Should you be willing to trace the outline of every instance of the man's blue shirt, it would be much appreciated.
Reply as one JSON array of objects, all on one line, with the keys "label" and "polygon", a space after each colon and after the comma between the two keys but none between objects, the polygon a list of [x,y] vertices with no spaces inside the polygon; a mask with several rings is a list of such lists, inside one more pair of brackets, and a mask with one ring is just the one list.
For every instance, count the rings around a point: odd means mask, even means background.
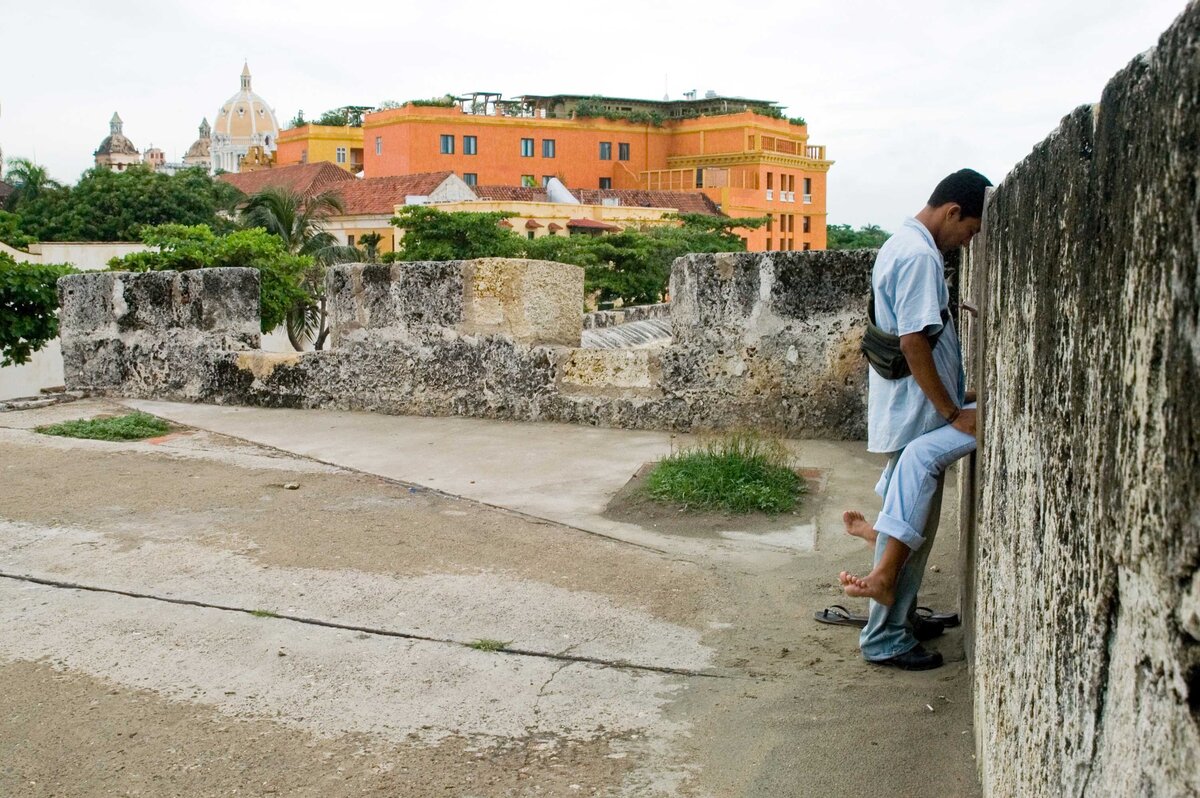
[{"label": "man's blue shirt", "polygon": [[[904,335],[921,331],[934,332],[942,327],[942,310],[948,307],[949,294],[944,274],[944,262],[928,229],[914,218],[907,218],[901,227],[880,249],[873,269],[872,280],[877,325],[884,331],[896,335]],[[912,376],[897,380],[887,380],[869,368],[868,417],[868,451],[888,453],[898,451],[915,438],[946,423]],[[947,391],[961,408],[965,397],[965,377],[963,373],[959,340],[951,318],[933,350],[934,365]]]}]

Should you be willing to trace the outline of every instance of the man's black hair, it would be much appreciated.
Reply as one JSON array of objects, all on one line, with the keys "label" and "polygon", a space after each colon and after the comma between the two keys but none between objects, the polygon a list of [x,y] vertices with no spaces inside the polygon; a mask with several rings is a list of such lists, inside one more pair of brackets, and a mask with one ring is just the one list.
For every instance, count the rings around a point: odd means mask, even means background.
[{"label": "man's black hair", "polygon": [[929,206],[936,208],[948,203],[956,203],[961,206],[961,218],[981,218],[982,214],[986,188],[993,185],[985,176],[971,169],[962,169],[944,178],[936,187],[928,201]]}]

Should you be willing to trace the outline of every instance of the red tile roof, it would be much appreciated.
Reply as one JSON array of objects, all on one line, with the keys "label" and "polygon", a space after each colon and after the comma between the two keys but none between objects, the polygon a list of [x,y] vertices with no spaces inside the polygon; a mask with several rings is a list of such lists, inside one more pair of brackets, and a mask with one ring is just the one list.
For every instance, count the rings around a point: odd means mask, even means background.
[{"label": "red tile roof", "polygon": [[622,228],[615,225],[587,218],[570,219],[567,224],[567,228],[577,228],[618,231]]},{"label": "red tile roof", "polygon": [[511,228],[510,229],[514,226],[506,219],[503,219],[498,222],[499,227]]},{"label": "red tile roof", "polygon": [[548,226],[548,230],[552,232],[562,231],[563,227],[552,221]]},{"label": "red tile roof", "polygon": [[721,215],[720,207],[702,192],[694,191],[639,190],[635,189],[575,189],[570,190],[583,204],[602,205],[602,199],[616,198],[621,206],[642,207],[670,208],[682,213],[694,213],[710,215]]},{"label": "red tile roof", "polygon": [[404,205],[408,196],[429,196],[453,173],[449,171],[436,172],[372,178],[356,180],[352,183],[339,183],[333,189],[344,205],[344,215],[391,215],[396,205]]},{"label": "red tile roof", "polygon": [[312,196],[337,184],[356,179],[350,173],[329,162],[319,162],[273,168],[244,173],[230,173],[219,175],[218,179],[233,185],[247,195],[252,195],[268,187],[279,187],[288,189],[306,196]]},{"label": "red tile roof", "polygon": [[480,200],[520,201],[533,202],[548,202],[546,191],[542,188],[523,186],[512,186],[492,185],[490,186],[473,186],[473,190]]},{"label": "red tile roof", "polygon": [[525,225],[526,229],[537,229],[543,227],[543,225],[533,219],[528,219]]}]

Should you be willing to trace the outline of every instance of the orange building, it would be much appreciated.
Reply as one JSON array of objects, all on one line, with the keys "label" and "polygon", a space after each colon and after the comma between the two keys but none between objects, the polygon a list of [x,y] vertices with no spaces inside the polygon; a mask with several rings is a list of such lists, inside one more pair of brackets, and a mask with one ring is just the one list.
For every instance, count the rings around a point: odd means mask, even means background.
[{"label": "orange building", "polygon": [[354,175],[363,170],[363,130],[357,127],[307,124],[282,131],[277,138],[276,163],[280,166],[322,162],[333,163]]},{"label": "orange building", "polygon": [[364,174],[371,177],[451,170],[470,185],[541,185],[554,176],[573,189],[700,190],[731,217],[769,217],[768,226],[743,232],[750,250],[824,249],[826,242],[826,178],[830,165],[823,146],[808,145],[807,124],[765,115],[778,112],[772,102],[717,97],[668,102],[566,96],[525,97],[512,101],[498,101],[498,95],[473,95],[456,107],[408,105],[367,115],[362,129]]}]

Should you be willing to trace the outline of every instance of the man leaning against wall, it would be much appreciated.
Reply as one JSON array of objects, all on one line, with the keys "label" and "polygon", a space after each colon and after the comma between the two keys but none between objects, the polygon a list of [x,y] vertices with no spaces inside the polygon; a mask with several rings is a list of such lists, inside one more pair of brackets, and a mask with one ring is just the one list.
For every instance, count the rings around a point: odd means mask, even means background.
[{"label": "man leaning against wall", "polygon": [[849,533],[876,543],[873,570],[863,578],[844,572],[839,577],[847,595],[870,598],[870,612],[860,637],[861,654],[868,662],[911,670],[926,670],[942,665],[941,654],[924,649],[918,638],[917,596],[937,530],[945,468],[975,448],[976,420],[973,395],[966,390],[960,345],[950,310],[942,253],[966,245],[980,229],[985,191],[992,184],[977,171],[962,169],[939,182],[925,207],[882,246],[872,272],[872,320],[863,344],[870,361],[868,405],[868,450],[890,455],[875,491],[884,499],[883,510],[872,525],[859,513],[847,512],[844,517]]}]

